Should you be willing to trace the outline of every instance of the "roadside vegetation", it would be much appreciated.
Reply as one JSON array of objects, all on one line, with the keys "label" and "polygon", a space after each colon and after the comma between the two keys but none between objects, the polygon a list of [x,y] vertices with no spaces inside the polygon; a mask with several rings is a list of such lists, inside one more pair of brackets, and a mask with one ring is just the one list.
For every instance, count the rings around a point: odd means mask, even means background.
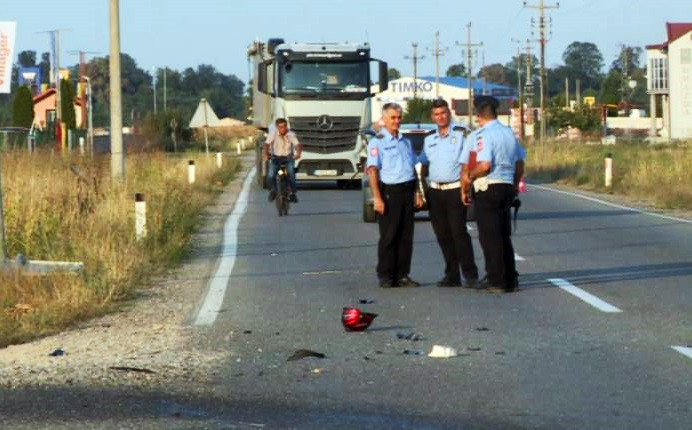
[{"label": "roadside vegetation", "polygon": [[[527,173],[528,181],[554,182],[576,186],[586,190],[601,192],[611,192],[642,200],[662,209],[692,209],[692,141],[685,141],[669,144],[651,144],[634,141],[620,141],[615,145],[587,145],[583,143],[549,142],[542,146],[536,143],[528,146]],[[611,153],[613,160],[613,169],[612,190],[606,189],[604,175],[604,158]]]},{"label": "roadside vegetation", "polygon": [[[204,152],[189,152],[176,155],[162,152],[127,154],[127,178],[124,184],[112,183],[110,176],[110,158],[68,158],[44,148],[33,154],[17,149],[1,153],[5,219],[7,235],[6,248],[8,259],[21,255],[31,260],[82,261],[86,269],[77,274],[31,275],[10,270],[0,271],[0,347],[23,342],[58,331],[75,323],[116,309],[128,300],[154,276],[179,262],[190,250],[192,233],[198,228],[202,211],[234,176],[240,167],[238,157],[225,155],[223,168],[217,169],[214,156],[206,157]],[[139,242],[135,239],[134,193],[144,193],[147,201],[147,237]],[[196,160],[196,182],[191,186],[187,181],[187,166],[190,159]],[[235,143],[226,143],[227,154],[235,152]],[[214,148],[222,145],[215,140]]]}]

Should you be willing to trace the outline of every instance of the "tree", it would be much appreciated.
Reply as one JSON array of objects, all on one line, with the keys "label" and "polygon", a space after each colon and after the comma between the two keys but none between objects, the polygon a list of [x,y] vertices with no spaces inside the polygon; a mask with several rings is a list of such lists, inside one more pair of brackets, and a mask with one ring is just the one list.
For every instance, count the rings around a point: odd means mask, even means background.
[{"label": "tree", "polygon": [[401,78],[401,73],[395,68],[389,68],[388,71],[388,80],[395,80]]},{"label": "tree", "polygon": [[21,86],[17,91],[13,104],[13,125],[19,127],[31,128],[34,116],[33,101],[30,90],[25,86]]},{"label": "tree", "polygon": [[600,82],[602,78],[601,71],[604,65],[603,56],[595,44],[588,42],[573,42],[567,47],[562,56],[565,66],[566,77],[572,80],[580,79],[583,90],[590,88],[596,89],[600,89]]},{"label": "tree", "polygon": [[408,101],[406,110],[403,115],[402,122],[407,123],[415,123],[426,122],[430,115],[431,109],[432,111],[433,100],[419,98],[415,98]]},{"label": "tree", "polygon": [[32,67],[36,66],[36,51],[26,50],[19,53],[17,63],[22,67]]},{"label": "tree", "polygon": [[467,77],[467,74],[466,69],[464,65],[460,63],[461,64],[456,64],[449,66],[446,72],[446,76],[449,77]]},{"label": "tree", "polygon": [[610,67],[610,71],[616,70],[631,76],[633,71],[640,68],[640,60],[643,50],[641,47],[632,47],[623,45],[617,59],[612,62]]},{"label": "tree", "polygon": [[601,103],[610,104],[618,104],[622,98],[622,74],[617,71],[611,71],[606,77],[603,82],[599,99],[600,99]]},{"label": "tree", "polygon": [[75,93],[73,85],[69,80],[61,79],[60,85],[61,97],[62,122],[66,124],[66,129],[72,129],[76,128],[76,120],[74,106],[74,101]]},{"label": "tree", "polygon": [[[499,63],[484,66],[478,73],[477,78],[484,79],[488,82],[516,87],[516,71],[508,68]],[[514,79],[510,79],[512,75],[514,75]]]}]

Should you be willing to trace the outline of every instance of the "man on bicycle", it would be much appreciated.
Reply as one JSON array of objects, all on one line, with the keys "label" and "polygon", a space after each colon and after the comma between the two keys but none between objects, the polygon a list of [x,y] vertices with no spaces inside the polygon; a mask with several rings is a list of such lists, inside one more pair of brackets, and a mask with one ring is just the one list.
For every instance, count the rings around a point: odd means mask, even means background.
[{"label": "man on bicycle", "polygon": [[282,162],[286,163],[290,184],[290,191],[289,200],[294,203],[298,202],[296,194],[297,187],[294,160],[300,159],[302,150],[302,146],[293,132],[289,131],[286,119],[279,118],[275,120],[276,129],[269,132],[264,147],[264,155],[266,160],[270,160],[268,172],[267,176],[268,186],[271,190],[268,198],[270,202],[275,199],[277,194],[275,178]]}]

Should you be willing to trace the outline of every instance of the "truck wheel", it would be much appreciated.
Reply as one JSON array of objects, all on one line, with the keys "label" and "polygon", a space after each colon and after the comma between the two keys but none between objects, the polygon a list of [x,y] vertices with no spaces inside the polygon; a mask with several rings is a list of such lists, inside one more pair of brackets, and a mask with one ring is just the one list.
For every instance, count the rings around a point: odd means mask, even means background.
[{"label": "truck wheel", "polygon": [[376,211],[375,213],[374,208],[371,204],[364,203],[363,206],[363,221],[367,223],[374,223],[376,220]]}]

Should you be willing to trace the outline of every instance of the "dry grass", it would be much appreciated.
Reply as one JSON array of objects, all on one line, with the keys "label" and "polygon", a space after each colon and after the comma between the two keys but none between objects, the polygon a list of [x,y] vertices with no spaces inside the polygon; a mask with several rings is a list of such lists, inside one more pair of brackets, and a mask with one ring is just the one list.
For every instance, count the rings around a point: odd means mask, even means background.
[{"label": "dry grass", "polygon": [[692,177],[689,173],[692,169],[692,141],[669,144],[650,145],[645,143],[627,142],[609,146],[550,142],[541,147],[537,144],[530,146],[527,164],[527,178],[534,180],[572,184],[592,191],[606,191],[604,181],[604,160],[607,154],[613,154],[613,192],[648,201],[657,207],[671,209],[692,209]]},{"label": "dry grass", "polygon": [[[57,331],[75,322],[109,311],[126,299],[152,275],[175,263],[188,252],[191,234],[198,225],[202,210],[234,175],[240,165],[236,158],[227,158],[223,169],[216,169],[213,157],[187,154],[185,158],[173,158],[162,153],[130,154],[127,160],[127,180],[123,185],[111,181],[109,158],[94,160],[65,159],[47,151],[30,155],[23,151],[2,153],[2,172],[7,238],[6,249],[9,256],[23,255],[36,260],[82,261],[86,268],[82,273],[69,275],[32,276],[8,271],[0,272],[0,347]],[[147,239],[137,242],[134,233],[134,196],[135,192],[144,192],[147,200]],[[192,186],[187,183],[187,158],[197,159],[197,182]],[[70,168],[74,163],[81,174],[81,180]]]}]

